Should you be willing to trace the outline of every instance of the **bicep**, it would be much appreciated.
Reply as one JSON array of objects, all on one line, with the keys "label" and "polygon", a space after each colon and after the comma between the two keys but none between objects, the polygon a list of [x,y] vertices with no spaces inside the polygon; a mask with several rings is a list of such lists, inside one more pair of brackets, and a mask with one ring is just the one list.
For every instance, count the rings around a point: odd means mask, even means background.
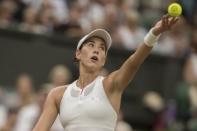
[{"label": "bicep", "polygon": [[55,99],[55,93],[52,91],[54,90],[52,90],[47,97],[44,107],[43,111],[39,119],[39,120],[36,125],[34,129],[32,130],[35,131],[48,131],[51,127],[57,116],[58,112]]}]

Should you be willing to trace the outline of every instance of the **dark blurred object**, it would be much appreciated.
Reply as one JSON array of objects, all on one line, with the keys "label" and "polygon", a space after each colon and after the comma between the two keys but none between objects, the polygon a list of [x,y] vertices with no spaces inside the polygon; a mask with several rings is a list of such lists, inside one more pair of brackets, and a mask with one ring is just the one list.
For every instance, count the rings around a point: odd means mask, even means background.
[{"label": "dark blurred object", "polygon": [[195,53],[197,53],[197,25],[196,25],[193,30],[192,32],[191,45],[192,51]]},{"label": "dark blurred object", "polygon": [[196,22],[195,22],[196,17],[195,19],[196,16],[197,18],[197,1],[195,0],[180,0],[177,2],[181,3],[181,4],[183,8],[183,14],[187,20],[190,24],[196,25],[197,19]]},{"label": "dark blurred object", "polygon": [[15,2],[17,6],[17,8],[13,16],[13,20],[18,23],[21,22],[22,22],[23,17],[23,13],[27,5],[23,2],[20,0],[15,0]]}]

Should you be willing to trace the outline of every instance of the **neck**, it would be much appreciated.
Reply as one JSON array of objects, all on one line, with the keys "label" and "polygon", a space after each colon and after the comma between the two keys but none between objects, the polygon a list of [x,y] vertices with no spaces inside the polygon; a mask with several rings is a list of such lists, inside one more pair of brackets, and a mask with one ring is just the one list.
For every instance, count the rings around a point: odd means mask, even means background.
[{"label": "neck", "polygon": [[77,82],[77,86],[83,89],[83,88],[96,79],[96,78],[99,74],[99,72],[88,72],[88,71],[84,69],[80,69],[80,75]]}]

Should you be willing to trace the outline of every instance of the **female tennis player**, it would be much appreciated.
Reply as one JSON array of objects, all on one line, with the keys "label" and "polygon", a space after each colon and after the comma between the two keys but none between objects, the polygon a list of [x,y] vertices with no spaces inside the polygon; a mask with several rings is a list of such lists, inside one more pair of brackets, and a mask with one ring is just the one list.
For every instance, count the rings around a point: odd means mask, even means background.
[{"label": "female tennis player", "polygon": [[124,90],[130,82],[134,77],[139,68],[145,59],[150,53],[152,48],[156,44],[159,37],[163,32],[170,30],[173,25],[177,23],[178,19],[177,17],[172,17],[165,15],[147,34],[144,39],[144,41],[137,49],[123,64],[119,69],[111,73],[107,77],[98,76],[105,63],[107,54],[112,42],[111,37],[108,32],[103,29],[97,29],[91,32],[82,38],[78,43],[76,53],[76,58],[79,64],[79,76],[77,80],[70,84],[52,89],[48,95],[43,112],[40,118],[33,131],[48,131],[56,118],[58,114],[64,127],[65,131],[114,131],[115,126],[120,107],[121,99]]}]

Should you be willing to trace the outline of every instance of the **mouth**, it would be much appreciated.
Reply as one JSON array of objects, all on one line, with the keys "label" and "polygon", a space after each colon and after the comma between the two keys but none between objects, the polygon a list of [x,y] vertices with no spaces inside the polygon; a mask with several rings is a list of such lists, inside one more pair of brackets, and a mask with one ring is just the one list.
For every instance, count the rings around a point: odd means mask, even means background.
[{"label": "mouth", "polygon": [[95,63],[96,62],[98,61],[98,57],[96,56],[92,56],[91,59],[91,61]]}]

